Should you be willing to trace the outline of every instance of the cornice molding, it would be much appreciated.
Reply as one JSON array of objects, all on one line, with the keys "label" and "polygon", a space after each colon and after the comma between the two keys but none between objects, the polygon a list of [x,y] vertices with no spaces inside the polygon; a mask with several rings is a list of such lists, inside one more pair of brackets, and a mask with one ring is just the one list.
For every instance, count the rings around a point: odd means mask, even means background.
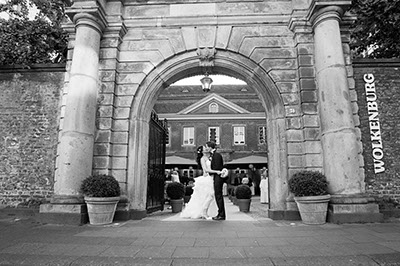
[{"label": "cornice molding", "polygon": [[167,119],[167,121],[187,121],[210,120],[238,120],[242,122],[249,119],[252,120],[265,120],[266,116],[264,112],[253,112],[255,113],[243,114],[199,114],[179,115],[175,113],[168,113],[158,114],[159,118],[162,119]]}]

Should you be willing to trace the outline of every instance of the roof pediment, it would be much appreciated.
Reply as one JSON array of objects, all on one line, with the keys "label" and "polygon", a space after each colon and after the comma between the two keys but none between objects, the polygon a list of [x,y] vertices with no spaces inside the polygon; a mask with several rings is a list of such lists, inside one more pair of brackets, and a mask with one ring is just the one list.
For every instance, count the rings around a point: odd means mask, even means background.
[{"label": "roof pediment", "polygon": [[218,113],[231,114],[249,114],[250,112],[234,103],[219,95],[214,93],[213,93],[195,103],[178,112],[179,115],[197,114],[214,113],[210,111],[210,105],[216,104],[218,107]]}]

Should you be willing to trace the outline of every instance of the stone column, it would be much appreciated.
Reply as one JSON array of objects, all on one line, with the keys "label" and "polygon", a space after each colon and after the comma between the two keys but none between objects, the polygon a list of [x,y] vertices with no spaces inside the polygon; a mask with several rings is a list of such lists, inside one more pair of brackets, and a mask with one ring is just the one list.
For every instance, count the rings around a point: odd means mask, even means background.
[{"label": "stone column", "polygon": [[76,27],[76,34],[71,67],[69,75],[70,76],[66,101],[65,114],[63,121],[61,121],[61,132],[59,138],[58,155],[55,174],[54,195],[50,204],[41,207],[40,213],[52,213],[64,220],[66,215],[71,214],[78,217],[78,223],[82,223],[82,217],[85,213],[84,206],[80,205],[83,201],[79,191],[82,180],[92,173],[93,150],[95,133],[96,110],[97,94],[99,85],[98,74],[100,41],[105,24],[103,13],[98,6],[81,8],[74,8],[74,6],[66,12],[72,17]]},{"label": "stone column", "polygon": [[103,25],[100,25],[97,18],[90,14],[84,13],[79,13],[74,16],[74,21],[76,25],[76,36],[73,54],[64,119],[60,136],[59,153],[56,172],[54,190],[55,195],[52,199],[58,203],[73,203],[82,202],[79,198],[79,188],[83,179],[91,174],[92,170],[93,149],[95,129],[96,111],[97,94],[99,82],[98,77],[99,53],[100,41]]},{"label": "stone column", "polygon": [[370,199],[364,194],[365,186],[362,173],[360,171],[360,165],[359,156],[361,143],[357,138],[353,117],[350,98],[347,71],[345,67],[344,55],[342,45],[340,27],[339,23],[344,12],[340,6],[324,6],[316,10],[311,17],[314,33],[315,64],[321,126],[321,138],[324,160],[323,165],[325,174],[329,182],[329,192],[333,195],[329,208],[328,221],[340,223],[361,222],[375,222],[382,219],[377,204],[372,203]]},{"label": "stone column", "polygon": [[344,59],[339,23],[343,10],[339,7],[332,6],[321,9],[313,18],[315,58],[316,77],[318,89],[319,103],[321,126],[321,136],[324,160],[324,167],[325,173],[330,183],[329,187],[332,194],[352,194],[364,192],[364,184],[359,171],[360,164],[358,159],[359,149],[353,118],[353,114],[351,106],[347,76]]}]

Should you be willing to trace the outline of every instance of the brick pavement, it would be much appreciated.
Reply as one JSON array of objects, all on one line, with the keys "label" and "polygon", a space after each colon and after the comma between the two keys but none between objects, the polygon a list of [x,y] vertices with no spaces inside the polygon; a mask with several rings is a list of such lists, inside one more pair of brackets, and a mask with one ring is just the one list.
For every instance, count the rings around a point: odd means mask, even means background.
[{"label": "brick pavement", "polygon": [[[265,217],[262,208],[267,208],[257,203],[254,199],[251,214],[236,213],[238,208],[227,201],[228,221],[216,221],[198,220],[182,221],[168,210],[151,215],[143,220],[122,222],[106,226],[65,226],[40,224],[28,219],[15,220],[9,217],[0,217],[0,265],[308,265],[400,265],[400,223],[354,224],[328,224],[315,226],[305,225],[300,222],[273,221]],[[232,219],[243,215],[244,219]]]}]

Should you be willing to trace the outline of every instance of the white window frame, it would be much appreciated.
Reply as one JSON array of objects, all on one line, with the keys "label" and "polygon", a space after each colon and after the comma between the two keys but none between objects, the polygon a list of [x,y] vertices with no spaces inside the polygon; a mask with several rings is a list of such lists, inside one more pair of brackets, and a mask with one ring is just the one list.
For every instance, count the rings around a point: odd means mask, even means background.
[{"label": "white window frame", "polygon": [[[257,136],[258,140],[258,144],[261,145],[267,144],[267,130],[266,126],[258,126]],[[264,141],[265,142],[262,142],[261,137],[261,133],[263,133],[262,139],[263,137]],[[261,130],[262,128],[263,132],[261,132]]]},{"label": "white window frame", "polygon": [[[233,128],[233,145],[239,146],[241,145],[245,145],[246,143],[246,127],[243,125],[234,125]],[[240,134],[241,133],[243,134]]]},{"label": "white window frame", "polygon": [[195,144],[195,140],[194,135],[195,137],[194,128],[195,127],[183,127],[183,146],[194,146]]},{"label": "white window frame", "polygon": [[214,129],[215,129],[216,136],[215,141],[215,143],[219,145],[220,143],[220,127],[208,127],[208,141],[211,141],[211,130]]}]

